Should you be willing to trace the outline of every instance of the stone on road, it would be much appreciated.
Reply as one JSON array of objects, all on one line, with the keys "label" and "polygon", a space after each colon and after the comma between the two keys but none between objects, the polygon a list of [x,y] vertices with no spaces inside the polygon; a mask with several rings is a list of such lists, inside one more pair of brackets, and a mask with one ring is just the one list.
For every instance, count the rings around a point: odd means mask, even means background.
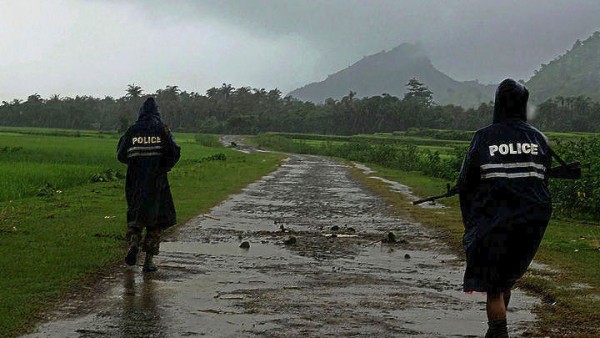
[{"label": "stone on road", "polygon": [[[174,229],[166,238],[157,257],[159,272],[143,274],[140,267],[119,270],[100,284],[97,292],[75,295],[48,315],[48,321],[38,326],[30,337],[185,337],[189,336],[236,337],[410,336],[421,337],[482,336],[487,327],[485,316],[485,296],[464,294],[461,290],[463,263],[437,237],[436,232],[394,216],[384,201],[367,190],[351,176],[347,166],[323,157],[291,155],[289,159],[277,170],[211,210],[209,217],[200,216]],[[530,310],[536,300],[517,291],[508,316],[512,334],[519,334],[535,320]],[[380,243],[391,232],[395,235],[396,242]],[[240,248],[241,242],[249,242],[249,248]]]}]

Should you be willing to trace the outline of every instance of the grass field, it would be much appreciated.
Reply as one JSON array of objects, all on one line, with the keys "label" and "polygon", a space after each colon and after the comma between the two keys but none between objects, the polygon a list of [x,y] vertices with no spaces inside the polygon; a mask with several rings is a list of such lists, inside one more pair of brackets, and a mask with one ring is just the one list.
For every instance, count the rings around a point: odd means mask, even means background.
[{"label": "grass field", "polygon": [[[57,130],[21,129],[8,131],[3,128],[0,132],[0,149],[10,149],[0,153],[0,298],[0,337],[14,336],[35,322],[36,313],[42,311],[62,294],[96,271],[121,261],[126,245],[124,240],[125,218],[124,180],[93,183],[92,177],[109,169],[125,172],[127,168],[115,159],[118,135],[89,132],[70,135]],[[180,223],[207,210],[230,195],[274,169],[282,156],[271,154],[246,154],[219,147],[206,147],[198,144],[193,134],[175,134],[176,139],[182,148],[182,158],[169,176]],[[227,159],[207,161],[206,157],[223,153]]]},{"label": "grass field", "polygon": [[[350,136],[288,133],[267,133],[264,135],[269,135],[280,136],[291,140],[297,143],[301,143],[310,146],[319,147],[326,144],[333,145],[339,145],[351,142],[365,142],[370,144],[415,145],[421,150],[428,150],[434,152],[439,152],[441,156],[452,154],[455,148],[468,146],[474,131],[458,131],[427,129],[421,130],[411,130],[403,132],[368,134],[362,134]],[[570,133],[548,132],[547,135],[551,143],[555,143],[559,140],[563,142],[578,140],[583,138],[598,137],[597,133]]]},{"label": "grass field", "polygon": [[371,144],[382,144],[403,145],[407,144],[421,146],[427,146],[447,148],[452,148],[456,146],[461,146],[468,145],[469,141],[467,140],[438,139],[427,136],[416,136],[403,134],[399,133],[389,134],[382,133],[378,134],[362,134],[350,136],[330,135],[301,134],[295,133],[266,133],[266,135],[275,135],[298,141],[302,140],[307,141],[323,141],[335,142],[332,144],[338,144],[350,142],[365,142]]}]

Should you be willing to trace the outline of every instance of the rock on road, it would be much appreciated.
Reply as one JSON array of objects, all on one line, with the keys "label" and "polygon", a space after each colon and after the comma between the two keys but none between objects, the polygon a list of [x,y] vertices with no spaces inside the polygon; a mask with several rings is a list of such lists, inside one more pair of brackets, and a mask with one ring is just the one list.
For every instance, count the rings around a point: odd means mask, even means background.
[{"label": "rock on road", "polygon": [[[436,232],[393,216],[385,202],[370,192],[351,176],[347,166],[330,159],[314,156],[291,155],[280,168],[212,209],[209,215],[202,215],[176,228],[166,236],[157,259],[159,272],[143,274],[140,267],[119,269],[99,283],[98,291],[72,297],[48,315],[48,321],[39,325],[29,337],[179,337],[198,336],[221,337],[317,337],[332,336],[425,337],[482,336],[486,329],[484,295],[464,295],[461,289],[463,263],[438,239]],[[536,320],[530,311],[536,300],[517,291],[508,317],[513,335],[522,332]],[[392,231],[397,237],[397,243],[376,242],[385,236]],[[250,243],[250,249],[239,248],[244,240]]]}]

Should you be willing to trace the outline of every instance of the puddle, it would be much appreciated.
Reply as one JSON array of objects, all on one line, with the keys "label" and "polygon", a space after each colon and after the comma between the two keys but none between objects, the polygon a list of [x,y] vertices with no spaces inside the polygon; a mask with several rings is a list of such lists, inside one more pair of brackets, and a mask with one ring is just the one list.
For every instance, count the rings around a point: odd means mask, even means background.
[{"label": "puddle", "polygon": [[273,261],[288,261],[296,257],[295,255],[277,245],[272,244],[256,243],[250,242],[250,248],[244,249],[239,247],[239,242],[229,242],[214,244],[209,244],[197,242],[170,242],[162,243],[161,247],[164,252],[171,253],[176,253],[191,254],[197,257],[202,257],[207,255],[220,257],[227,256],[243,258],[256,259],[261,258]]},{"label": "puddle", "polygon": [[[403,184],[377,176],[369,176],[370,179],[375,179],[384,182],[390,186],[390,191],[402,194],[408,197],[412,201],[418,200],[422,198],[417,196],[412,193],[409,187]],[[418,205],[424,208],[432,208],[434,209],[445,208],[445,206],[438,202],[427,202]],[[352,163],[355,167],[363,171],[364,174],[369,175],[377,172],[365,165],[357,163]]]},{"label": "puddle", "polygon": [[243,137],[236,135],[223,135],[219,138],[219,142],[224,146],[247,154],[257,152],[269,152],[264,150],[258,149],[254,147],[243,144]]}]

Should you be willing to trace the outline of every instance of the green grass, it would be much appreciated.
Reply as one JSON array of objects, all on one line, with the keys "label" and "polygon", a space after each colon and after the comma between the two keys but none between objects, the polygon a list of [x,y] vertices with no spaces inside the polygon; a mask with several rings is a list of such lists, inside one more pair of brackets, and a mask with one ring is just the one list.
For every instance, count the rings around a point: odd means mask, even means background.
[{"label": "green grass", "polygon": [[219,135],[209,134],[205,134],[199,133],[201,134],[196,134],[195,137],[196,142],[204,146],[211,147],[219,147],[222,145],[219,139],[220,137]]},{"label": "green grass", "polygon": [[[347,143],[347,141],[316,140],[308,139],[290,139],[293,141],[307,146],[316,148],[320,147],[329,146],[338,146]],[[430,145],[424,145],[420,143],[425,140],[424,138],[421,140],[415,140],[415,145],[416,143],[418,149],[423,150],[428,150],[432,152],[439,152],[441,157],[450,157],[454,149],[450,146]],[[406,144],[404,143],[398,143],[401,144]]]},{"label": "green grass", "polygon": [[[92,273],[121,261],[126,244],[124,240],[126,203],[124,197],[124,181],[90,183],[92,173],[109,168],[125,171],[126,167],[116,161],[115,154],[117,137],[108,138],[52,136],[53,130],[44,135],[38,130],[38,134],[12,135],[0,134],[0,149],[5,144],[20,146],[24,150],[8,155],[0,153],[0,193],[3,199],[0,203],[0,298],[0,337],[16,335],[31,326],[39,312],[44,310],[65,291],[70,290]],[[260,153],[250,155],[223,148],[208,148],[195,143],[194,134],[177,134],[176,138],[182,149],[182,159],[169,175],[180,224],[213,206],[275,168],[281,159],[280,155]],[[33,196],[39,185],[51,181],[61,192],[53,192],[44,197]],[[226,154],[226,161],[199,161],[204,158],[219,153]]]},{"label": "green grass", "polygon": [[[32,196],[36,194],[38,190],[48,184],[61,190],[67,188],[89,182],[93,175],[111,169],[125,172],[125,167],[116,160],[116,148],[118,141],[118,134],[106,138],[92,137],[92,135],[101,136],[99,132],[87,132],[89,137],[59,136],[54,135],[60,131],[46,130],[46,135],[42,134],[43,130],[35,130],[35,134],[0,134],[0,202]],[[203,148],[197,143],[194,134],[179,133],[175,135],[177,142],[191,150],[188,154],[184,154],[182,161],[187,163],[212,154],[214,150]],[[212,143],[213,147],[219,143]],[[1,150],[8,147],[8,151]]]},{"label": "green grass", "polygon": [[545,132],[545,135],[549,138],[551,142],[555,142],[556,140],[567,141],[576,141],[581,139],[594,137],[598,137],[598,133],[580,132],[569,132],[571,133],[563,132]]},{"label": "green grass", "polygon": [[[123,169],[115,159],[117,138],[102,138],[58,136],[46,136],[38,134],[8,135],[0,134],[0,202],[36,195],[38,189],[42,187],[47,183],[59,189],[63,189],[82,184],[90,180],[93,174],[109,169]],[[3,152],[2,149],[10,149]]]},{"label": "green grass", "polygon": [[23,136],[30,135],[53,136],[89,137],[97,138],[112,137],[117,137],[119,133],[111,131],[80,130],[66,129],[53,129],[45,128],[23,127],[16,127],[0,126],[0,135],[19,135]]},{"label": "green grass", "polygon": [[373,135],[367,134],[362,134],[350,136],[330,135],[302,134],[296,133],[264,133],[267,135],[275,135],[295,140],[329,141],[345,143],[343,142],[365,142],[373,144],[395,144],[400,145],[405,144],[409,144],[425,146],[450,147],[469,145],[469,141],[459,140],[436,139],[429,137],[412,136],[393,134],[377,134]]},{"label": "green grass", "polygon": [[[265,133],[271,135],[276,135],[296,140],[327,141],[337,142],[337,144],[348,142],[366,142],[376,144],[411,144],[419,146],[427,146],[451,149],[457,147],[468,145],[472,136],[475,131],[462,131],[444,130],[424,129],[426,130],[388,133],[366,134],[361,134],[349,136],[333,135],[304,134],[298,133]],[[558,140],[565,141],[575,141],[584,138],[597,137],[599,133],[570,132],[572,133],[558,132],[547,132],[546,134],[552,143]],[[453,139],[452,135],[462,137],[459,139]],[[441,150],[440,153],[445,153]]]}]

